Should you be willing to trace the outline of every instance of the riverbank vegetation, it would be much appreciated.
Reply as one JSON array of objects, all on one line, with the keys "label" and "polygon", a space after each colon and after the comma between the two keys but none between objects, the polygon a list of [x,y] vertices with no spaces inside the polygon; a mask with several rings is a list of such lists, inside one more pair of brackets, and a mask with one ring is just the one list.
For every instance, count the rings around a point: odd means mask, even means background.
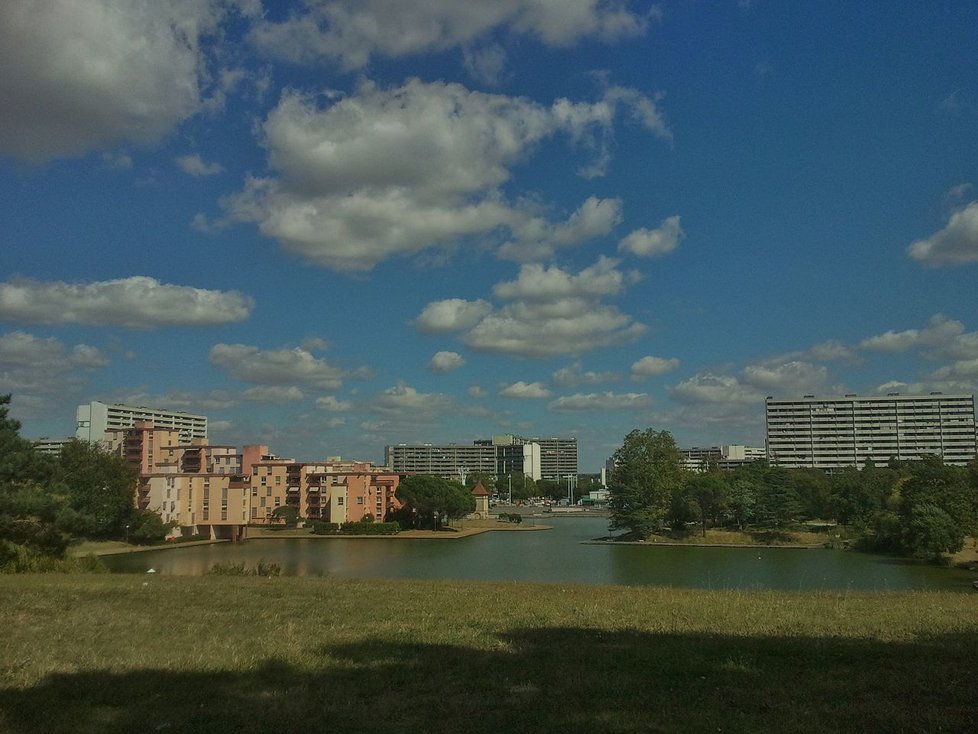
[{"label": "riverbank vegetation", "polygon": [[4,619],[4,644],[0,650],[0,731],[15,733],[119,734],[132,731],[233,732],[368,731],[384,734],[411,732],[656,732],[972,731],[975,723],[973,665],[978,653],[978,621],[970,595],[938,593],[783,593],[571,585],[230,576],[108,575],[33,575],[0,577],[0,618]]},{"label": "riverbank vegetation", "polygon": [[160,541],[170,529],[155,512],[135,508],[132,501],[137,477],[123,458],[111,455],[94,444],[78,441],[67,443],[57,458],[36,452],[32,444],[19,435],[20,423],[8,417],[10,395],[0,395],[0,572],[69,570],[78,566],[78,562],[65,557],[69,543],[79,539],[104,540],[112,539],[138,543],[148,543]]},{"label": "riverbank vegetation", "polygon": [[937,456],[914,461],[892,461],[886,466],[849,467],[830,475],[815,469],[787,469],[760,460],[724,473],[708,466],[706,472],[685,472],[680,452],[669,432],[650,429],[630,432],[614,455],[615,465],[609,485],[612,528],[625,531],[627,540],[644,540],[659,536],[681,541],[698,532],[704,537],[712,529],[772,538],[777,542],[796,542],[801,533],[820,528],[827,543],[848,542],[863,549],[941,561],[962,549],[966,537],[978,534],[978,462],[967,467],[945,466]]}]

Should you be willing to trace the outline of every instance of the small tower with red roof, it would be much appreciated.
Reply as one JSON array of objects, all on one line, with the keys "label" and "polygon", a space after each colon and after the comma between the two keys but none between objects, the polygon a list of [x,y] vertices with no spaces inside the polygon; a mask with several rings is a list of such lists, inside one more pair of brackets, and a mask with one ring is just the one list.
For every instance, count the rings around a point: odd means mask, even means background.
[{"label": "small tower with red roof", "polygon": [[476,503],[475,510],[470,517],[481,519],[489,519],[489,493],[479,480],[472,491]]}]

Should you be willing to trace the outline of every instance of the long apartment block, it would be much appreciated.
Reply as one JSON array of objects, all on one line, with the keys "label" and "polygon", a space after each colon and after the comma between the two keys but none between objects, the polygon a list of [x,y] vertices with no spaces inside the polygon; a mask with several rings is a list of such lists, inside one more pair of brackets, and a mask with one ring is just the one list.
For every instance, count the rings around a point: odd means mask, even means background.
[{"label": "long apartment block", "polygon": [[187,443],[194,439],[207,439],[207,420],[206,416],[142,406],[135,406],[123,404],[109,404],[98,401],[93,401],[86,405],[79,405],[76,410],[76,439],[94,442],[104,441],[104,432],[134,427],[137,422],[148,422],[159,428],[168,428],[178,431],[182,440]]},{"label": "long apartment block", "polygon": [[851,466],[862,467],[867,460],[881,466],[891,459],[916,460],[928,455],[939,455],[949,465],[965,465],[978,455],[974,395],[956,394],[902,395],[894,393],[883,396],[866,396],[851,395],[827,397],[806,396],[787,399],[766,398],[765,405],[768,460],[775,464],[790,468],[808,467],[831,470]]}]

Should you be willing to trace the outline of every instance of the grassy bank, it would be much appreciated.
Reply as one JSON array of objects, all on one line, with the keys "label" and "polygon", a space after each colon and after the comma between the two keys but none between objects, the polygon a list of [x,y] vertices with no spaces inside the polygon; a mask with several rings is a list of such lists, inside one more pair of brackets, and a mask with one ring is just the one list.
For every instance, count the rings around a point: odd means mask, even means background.
[{"label": "grassy bank", "polygon": [[836,593],[716,592],[646,588],[490,583],[359,581],[334,579],[38,575],[0,578],[0,615],[5,627],[0,663],[0,732],[38,732],[223,731],[520,732],[881,731],[970,731],[977,727],[973,662],[978,658],[978,620],[972,595],[930,593]]}]

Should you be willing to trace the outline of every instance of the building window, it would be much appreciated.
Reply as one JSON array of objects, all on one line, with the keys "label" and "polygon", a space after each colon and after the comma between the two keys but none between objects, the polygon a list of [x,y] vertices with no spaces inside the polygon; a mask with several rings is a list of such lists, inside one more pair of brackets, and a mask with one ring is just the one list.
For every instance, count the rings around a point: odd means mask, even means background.
[{"label": "building window", "polygon": [[343,506],[344,504],[344,498],[342,497],[337,497],[337,505],[339,506]]}]

